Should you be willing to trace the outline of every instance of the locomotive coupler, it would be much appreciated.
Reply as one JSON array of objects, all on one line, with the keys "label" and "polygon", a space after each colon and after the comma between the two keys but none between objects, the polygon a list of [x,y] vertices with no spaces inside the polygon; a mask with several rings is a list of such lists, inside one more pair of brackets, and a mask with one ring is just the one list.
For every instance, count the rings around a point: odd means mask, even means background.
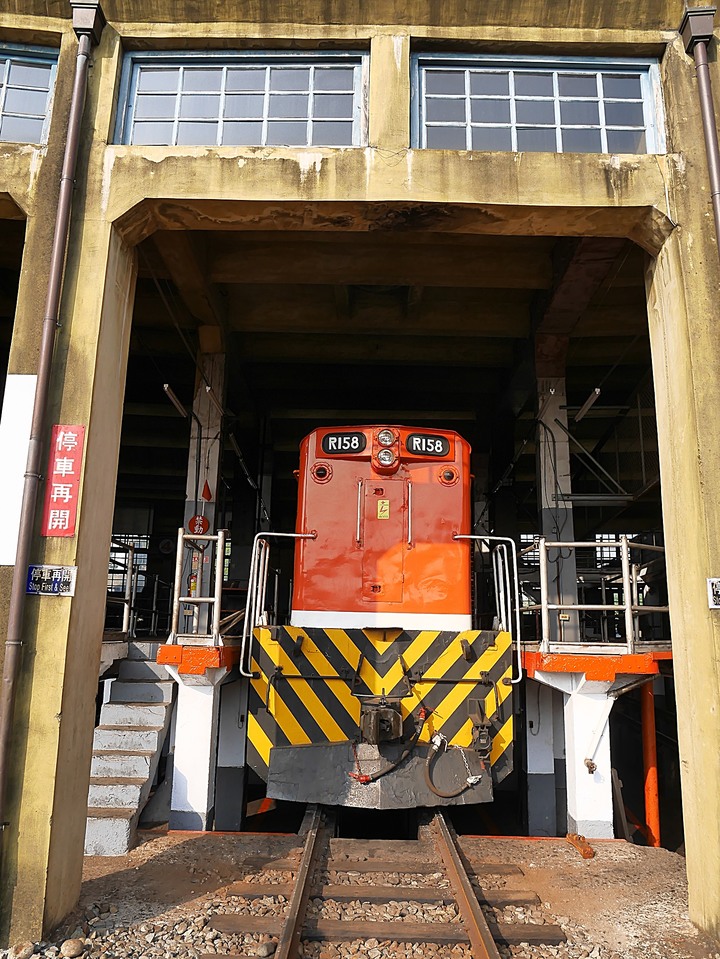
[{"label": "locomotive coupler", "polygon": [[375,745],[402,739],[403,729],[403,723],[399,700],[388,700],[385,696],[368,698],[363,701],[361,706],[359,726],[361,737],[365,742]]}]

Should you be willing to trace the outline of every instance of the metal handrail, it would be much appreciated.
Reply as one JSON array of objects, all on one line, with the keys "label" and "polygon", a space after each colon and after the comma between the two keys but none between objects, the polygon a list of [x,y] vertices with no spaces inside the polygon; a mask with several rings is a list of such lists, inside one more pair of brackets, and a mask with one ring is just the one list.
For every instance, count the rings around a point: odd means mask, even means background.
[{"label": "metal handrail", "polygon": [[[523,607],[524,612],[541,612],[541,652],[548,653],[550,649],[550,612],[573,611],[622,612],[625,620],[626,647],[629,654],[634,654],[640,615],[656,613],[669,613],[669,606],[648,606],[639,603],[639,566],[630,563],[630,550],[649,551],[664,554],[664,547],[651,544],[632,542],[623,533],[617,541],[552,541],[541,536],[529,547],[522,551],[521,555],[538,550],[539,556],[540,603]],[[549,602],[548,549],[584,549],[612,549],[619,551],[621,564],[620,577],[622,584],[623,602],[618,604],[556,603]]]},{"label": "metal handrail", "polygon": [[254,537],[248,581],[248,589],[238,669],[240,674],[247,678],[254,678],[250,668],[251,662],[252,634],[255,627],[261,624],[260,620],[264,612],[269,564],[269,538],[304,539],[317,539],[317,530],[305,533],[261,532]]},{"label": "metal handrail", "polygon": [[[215,647],[224,644],[220,629],[223,578],[227,530],[221,529],[215,534],[205,534],[201,535],[186,533],[184,527],[179,527],[178,533],[175,576],[173,590],[173,602],[171,626],[167,642],[171,644],[177,642],[179,634],[180,606],[190,604],[193,608],[193,630],[195,635],[199,635],[200,609],[205,606],[212,611],[212,628],[207,632]],[[194,550],[204,554],[205,547],[200,547],[200,543],[215,544],[214,582],[212,595],[202,595],[203,577],[203,562],[198,563],[196,586],[197,593],[193,596],[181,596],[185,550]]]},{"label": "metal handrail", "polygon": [[[500,544],[493,551],[493,566],[496,573],[496,596],[499,584],[506,604],[501,616],[507,619],[506,628],[516,645],[517,653],[517,677],[509,679],[512,684],[520,683],[522,676],[522,656],[520,622],[520,593],[516,543],[513,538],[480,534],[454,534],[453,539],[457,541],[465,540]],[[509,568],[507,559],[508,549],[512,557],[513,574],[515,625],[513,631],[512,622],[512,615],[513,609]],[[498,595],[499,615],[502,601]],[[499,558],[495,559],[496,550]]]}]

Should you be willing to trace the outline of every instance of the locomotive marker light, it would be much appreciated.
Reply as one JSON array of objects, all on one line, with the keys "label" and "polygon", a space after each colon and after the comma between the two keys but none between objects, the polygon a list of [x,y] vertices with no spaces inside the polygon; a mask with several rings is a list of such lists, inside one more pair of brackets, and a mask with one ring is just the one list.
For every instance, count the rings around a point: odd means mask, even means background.
[{"label": "locomotive marker light", "polygon": [[392,465],[396,460],[395,454],[392,450],[384,448],[378,452],[377,457],[378,462],[383,466],[387,467]]}]

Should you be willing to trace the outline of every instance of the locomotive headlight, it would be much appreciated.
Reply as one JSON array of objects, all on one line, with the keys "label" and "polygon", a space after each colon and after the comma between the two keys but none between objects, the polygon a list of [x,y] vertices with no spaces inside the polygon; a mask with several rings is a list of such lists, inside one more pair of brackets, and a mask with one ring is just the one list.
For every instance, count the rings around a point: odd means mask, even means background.
[{"label": "locomotive headlight", "polygon": [[[391,430],[383,429],[378,434],[377,439],[379,444],[384,447],[389,447],[394,443],[395,437]],[[390,464],[383,461],[383,465],[388,465]]]},{"label": "locomotive headlight", "polygon": [[382,449],[377,454],[377,459],[381,466],[391,466],[395,461],[396,457],[394,452],[389,449]]}]

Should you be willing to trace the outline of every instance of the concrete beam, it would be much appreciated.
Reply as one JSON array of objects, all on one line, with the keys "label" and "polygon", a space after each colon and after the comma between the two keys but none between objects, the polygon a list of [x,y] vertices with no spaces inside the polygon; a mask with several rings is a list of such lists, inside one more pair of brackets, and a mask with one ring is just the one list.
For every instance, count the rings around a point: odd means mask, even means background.
[{"label": "concrete beam", "polygon": [[170,276],[190,314],[196,318],[202,325],[215,326],[222,330],[226,327],[226,309],[219,292],[212,282],[208,281],[208,266],[205,255],[199,245],[191,235],[183,232],[160,231],[153,235],[153,241],[167,269]]}]

